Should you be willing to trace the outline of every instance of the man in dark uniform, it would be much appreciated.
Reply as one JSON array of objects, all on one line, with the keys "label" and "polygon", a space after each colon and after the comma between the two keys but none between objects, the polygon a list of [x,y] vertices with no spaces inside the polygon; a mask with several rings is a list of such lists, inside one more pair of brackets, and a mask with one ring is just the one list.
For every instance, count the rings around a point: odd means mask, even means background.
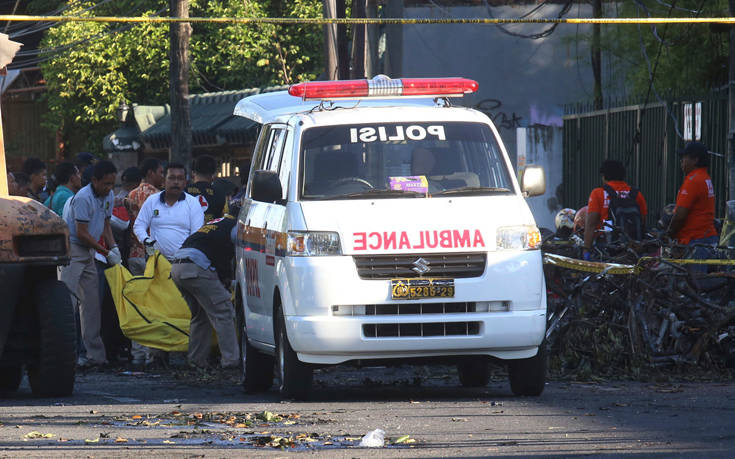
[{"label": "man in dark uniform", "polygon": [[[192,315],[190,327],[188,357],[190,363],[201,368],[208,368],[207,361],[212,342],[212,325],[216,333],[221,355],[221,365],[223,369],[239,368],[239,351],[234,320],[235,315],[230,292],[228,288],[232,278],[232,262],[234,254],[237,231],[237,218],[226,213],[222,218],[210,221],[186,239],[181,248],[176,252],[171,271],[172,278],[186,300]],[[237,209],[233,208],[233,213],[237,216]]]},{"label": "man in dark uniform", "polygon": [[205,216],[205,222],[222,217],[227,210],[227,198],[223,191],[217,187],[212,186],[217,167],[217,163],[216,159],[208,155],[202,155],[195,158],[192,163],[192,183],[187,187],[186,192],[197,198],[202,206]]}]

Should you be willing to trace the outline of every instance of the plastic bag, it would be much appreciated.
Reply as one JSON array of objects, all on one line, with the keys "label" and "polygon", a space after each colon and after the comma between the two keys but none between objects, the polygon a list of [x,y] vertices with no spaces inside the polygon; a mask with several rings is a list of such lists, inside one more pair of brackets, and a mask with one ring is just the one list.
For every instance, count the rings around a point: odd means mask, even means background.
[{"label": "plastic bag", "polygon": [[191,316],[189,308],[177,287],[170,278],[171,265],[159,252],[147,260],[144,276],[133,276],[120,264],[105,270],[105,275],[108,281],[118,315],[120,326],[125,336],[143,345],[167,351],[187,351]]},{"label": "plastic bag", "polygon": [[384,447],[385,438],[384,440],[385,432],[381,429],[376,429],[366,434],[362,439],[359,445],[361,447]]}]

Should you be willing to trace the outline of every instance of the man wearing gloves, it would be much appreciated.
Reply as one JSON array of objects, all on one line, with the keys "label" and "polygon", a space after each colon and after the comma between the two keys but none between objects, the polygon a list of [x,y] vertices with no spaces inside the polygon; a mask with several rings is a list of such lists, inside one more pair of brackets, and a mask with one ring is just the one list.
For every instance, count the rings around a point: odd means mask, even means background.
[{"label": "man wearing gloves", "polygon": [[204,224],[204,213],[198,200],[184,191],[186,183],[186,170],[182,164],[170,163],[164,171],[164,182],[165,190],[148,197],[141,208],[134,224],[134,232],[136,237],[144,246],[149,257],[158,249],[170,262],[187,237],[197,231]]},{"label": "man wearing gloves", "polygon": [[[208,368],[207,361],[212,342],[212,326],[216,333],[221,356],[221,369],[239,369],[239,350],[234,322],[234,310],[228,288],[232,278],[232,262],[234,255],[237,230],[237,218],[225,213],[224,217],[208,222],[185,240],[182,247],[176,252],[171,271],[172,278],[184,297],[191,311],[188,356],[190,364],[200,368]],[[232,212],[237,215],[235,208]]]},{"label": "man wearing gloves", "polygon": [[[80,360],[81,366],[99,366],[107,363],[105,350],[100,333],[101,325],[101,312],[97,270],[94,255],[97,250],[106,257],[108,264],[112,265],[121,263],[120,252],[115,243],[110,225],[114,198],[112,191],[115,183],[117,170],[111,161],[100,161],[94,165],[91,182],[80,190],[70,201],[66,222],[69,228],[71,245],[71,263],[61,269],[61,279],[67,286],[73,295],[80,298],[81,337],[87,352],[85,360]],[[109,249],[98,243],[101,236]]]}]

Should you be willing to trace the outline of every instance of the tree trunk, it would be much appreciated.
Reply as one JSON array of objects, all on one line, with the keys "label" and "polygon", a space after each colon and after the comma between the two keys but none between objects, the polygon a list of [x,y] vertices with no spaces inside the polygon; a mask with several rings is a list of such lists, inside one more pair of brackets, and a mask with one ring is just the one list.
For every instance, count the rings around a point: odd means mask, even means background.
[{"label": "tree trunk", "polygon": [[[182,164],[188,168],[191,162],[192,154],[192,138],[190,112],[188,96],[189,92],[188,78],[190,66],[189,55],[189,44],[191,33],[191,25],[187,23],[170,23],[170,48],[169,52],[170,66],[171,139],[171,144],[169,154],[169,161]],[[189,18],[189,0],[169,0],[171,17]]]}]

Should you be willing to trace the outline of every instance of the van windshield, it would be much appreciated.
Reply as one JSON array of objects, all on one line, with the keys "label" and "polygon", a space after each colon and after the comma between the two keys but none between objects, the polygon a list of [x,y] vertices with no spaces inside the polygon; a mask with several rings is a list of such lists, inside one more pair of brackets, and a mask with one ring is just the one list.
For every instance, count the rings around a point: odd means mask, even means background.
[{"label": "van windshield", "polygon": [[431,196],[509,194],[513,193],[510,176],[496,140],[488,126],[481,123],[459,122],[428,123],[379,123],[316,127],[305,130],[302,136],[301,156],[300,198],[306,200],[385,198],[422,198]]}]

